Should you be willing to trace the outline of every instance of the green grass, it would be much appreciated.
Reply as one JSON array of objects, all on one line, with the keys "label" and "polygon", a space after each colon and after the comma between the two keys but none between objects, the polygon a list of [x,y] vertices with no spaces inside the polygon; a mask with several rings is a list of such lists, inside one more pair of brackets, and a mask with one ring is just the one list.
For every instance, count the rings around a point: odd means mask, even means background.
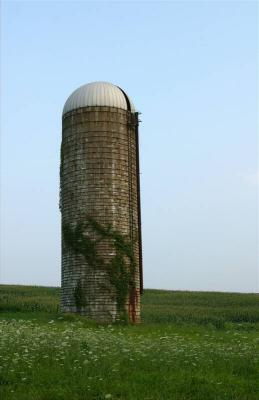
[{"label": "green grass", "polygon": [[0,290],[0,334],[0,398],[16,400],[95,400],[99,399],[146,400],[174,399],[179,400],[259,400],[259,295],[253,294],[217,293],[146,290],[142,299],[142,322],[139,326],[101,325],[77,315],[60,314],[58,307],[60,290],[55,288],[1,285]]}]

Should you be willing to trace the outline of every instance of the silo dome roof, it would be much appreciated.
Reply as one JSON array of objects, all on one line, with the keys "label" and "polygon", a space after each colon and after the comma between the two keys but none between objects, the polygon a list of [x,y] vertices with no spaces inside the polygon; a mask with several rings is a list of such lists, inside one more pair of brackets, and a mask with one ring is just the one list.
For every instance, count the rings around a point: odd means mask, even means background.
[{"label": "silo dome roof", "polygon": [[68,98],[64,106],[63,115],[68,112],[74,110],[78,108],[90,106],[106,106],[118,108],[135,112],[134,105],[124,91],[117,86],[107,82],[93,82],[84,85],[75,90]]}]

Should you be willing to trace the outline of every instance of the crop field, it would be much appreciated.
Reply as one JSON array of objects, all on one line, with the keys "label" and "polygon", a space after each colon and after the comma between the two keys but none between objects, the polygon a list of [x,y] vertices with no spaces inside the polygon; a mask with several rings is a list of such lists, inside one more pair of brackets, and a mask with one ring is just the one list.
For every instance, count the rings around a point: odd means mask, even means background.
[{"label": "crop field", "polygon": [[259,296],[255,294],[218,293],[145,290],[142,300],[142,323],[136,326],[128,325],[101,325],[77,315],[61,314],[58,309],[59,288],[0,285],[0,386],[0,398],[8,400],[103,400],[107,399],[136,400],[190,400],[259,400]]}]

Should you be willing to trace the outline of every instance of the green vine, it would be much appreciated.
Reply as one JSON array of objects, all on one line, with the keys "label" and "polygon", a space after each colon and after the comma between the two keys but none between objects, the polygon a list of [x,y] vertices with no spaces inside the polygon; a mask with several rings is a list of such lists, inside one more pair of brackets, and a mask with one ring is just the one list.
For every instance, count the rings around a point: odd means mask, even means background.
[{"label": "green vine", "polygon": [[[136,263],[133,248],[133,244],[126,236],[115,230],[109,225],[105,227],[90,217],[86,217],[86,223],[78,222],[74,228],[69,224],[63,224],[62,231],[65,244],[76,254],[82,255],[85,259],[88,265],[92,268],[105,270],[108,275],[110,283],[115,289],[118,316],[122,320],[127,320],[126,303],[128,296],[134,296],[135,290],[135,281],[134,277],[136,269]],[[98,253],[97,244],[104,240],[108,240],[114,249],[115,254],[107,263]],[[77,308],[81,308],[82,288],[78,288]],[[97,239],[92,239],[93,235]],[[77,285],[81,285],[80,281]]]},{"label": "green vine", "polygon": [[82,307],[86,306],[86,303],[85,296],[81,279],[79,279],[74,289],[74,296],[77,312],[80,312],[82,308]]}]

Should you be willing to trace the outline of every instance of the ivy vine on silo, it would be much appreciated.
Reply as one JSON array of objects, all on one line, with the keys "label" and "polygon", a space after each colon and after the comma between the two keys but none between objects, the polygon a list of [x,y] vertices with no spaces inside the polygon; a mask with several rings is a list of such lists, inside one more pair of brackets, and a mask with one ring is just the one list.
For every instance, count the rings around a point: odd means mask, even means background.
[{"label": "ivy vine on silo", "polygon": [[[74,226],[67,224],[63,224],[62,229],[64,242],[74,253],[83,256],[89,267],[97,269],[101,269],[106,271],[108,275],[110,283],[115,289],[115,293],[118,313],[121,319],[127,320],[126,305],[128,295],[135,293],[135,280],[136,262],[133,249],[133,244],[127,237],[116,230],[110,225],[104,226],[100,224],[92,218],[88,216],[83,219],[87,222],[79,222]],[[108,240],[113,247],[115,252],[114,256],[108,261],[105,261],[98,253],[97,246],[102,240]],[[79,281],[77,290],[74,292],[78,294],[76,301],[78,307],[82,305],[81,298],[83,297]],[[92,239],[93,235],[97,239]]]}]

